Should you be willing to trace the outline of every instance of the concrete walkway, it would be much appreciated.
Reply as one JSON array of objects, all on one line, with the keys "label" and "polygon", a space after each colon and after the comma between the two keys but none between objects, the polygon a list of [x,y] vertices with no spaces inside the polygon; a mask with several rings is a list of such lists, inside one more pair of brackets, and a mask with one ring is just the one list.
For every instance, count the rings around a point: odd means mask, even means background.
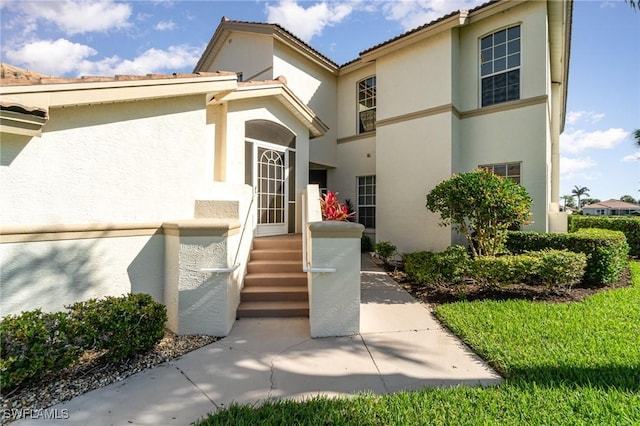
[{"label": "concrete walkway", "polygon": [[17,425],[187,425],[211,412],[235,402],[253,404],[272,398],[290,398],[301,399],[315,395],[347,395],[363,391],[384,394],[406,389],[418,389],[429,386],[472,385],[493,385],[503,380],[455,337],[440,325],[425,306],[417,302],[365,256],[362,257],[362,274],[361,334],[348,337],[310,339],[308,319],[242,319],[237,321],[228,337],[185,355],[181,358],[135,375],[121,382],[93,391],[51,408],[48,414],[69,418],[58,420],[25,419],[13,423]]}]

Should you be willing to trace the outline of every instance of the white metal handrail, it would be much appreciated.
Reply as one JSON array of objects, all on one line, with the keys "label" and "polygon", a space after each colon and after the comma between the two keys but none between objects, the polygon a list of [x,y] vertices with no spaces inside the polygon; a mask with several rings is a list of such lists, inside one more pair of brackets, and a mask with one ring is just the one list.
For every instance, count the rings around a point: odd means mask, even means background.
[{"label": "white metal handrail", "polygon": [[240,263],[236,263],[236,264],[229,268],[230,267],[224,268],[202,268],[199,270],[200,272],[221,273],[231,273],[233,272],[240,267]]},{"label": "white metal handrail", "polygon": [[307,193],[303,192],[302,197],[302,213],[303,225],[302,229],[303,249],[303,272],[316,273],[332,273],[336,272],[337,268],[325,267],[312,267],[311,264],[312,263],[308,256],[309,251],[307,246],[308,244],[308,240],[307,235],[309,222],[307,214],[306,194]]}]

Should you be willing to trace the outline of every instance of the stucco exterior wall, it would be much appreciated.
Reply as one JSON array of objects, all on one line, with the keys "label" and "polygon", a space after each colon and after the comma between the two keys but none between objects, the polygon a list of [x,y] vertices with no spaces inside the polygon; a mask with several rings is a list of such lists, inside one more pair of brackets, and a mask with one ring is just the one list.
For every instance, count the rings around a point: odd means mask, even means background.
[{"label": "stucco exterior wall", "polygon": [[218,53],[208,71],[223,71],[242,72],[243,81],[254,80],[265,80],[274,78],[272,70],[273,68],[273,42],[271,36],[259,34],[236,32],[234,31],[225,39],[224,44]]},{"label": "stucco exterior wall", "polygon": [[337,123],[336,105],[337,99],[337,76],[304,58],[301,54],[288,47],[282,43],[275,41],[274,46],[273,68],[274,78],[282,75],[286,77],[288,86],[306,105],[310,107],[329,128],[324,136],[311,140],[309,150],[309,158],[311,162],[327,166],[336,166],[336,151]]},{"label": "stucco exterior wall", "polygon": [[395,244],[401,253],[427,249],[432,250],[444,250],[451,242],[450,229],[437,226],[438,217],[426,209],[426,195],[440,180],[448,178],[451,174],[452,142],[451,113],[440,114],[383,126],[377,128],[376,195],[377,200],[376,241],[389,241]]},{"label": "stucco exterior wall", "polygon": [[548,172],[547,158],[546,103],[468,118],[461,121],[461,146],[459,162],[461,170],[466,171],[472,170],[480,165],[513,162],[521,162],[521,183],[527,190],[534,201],[532,208],[534,224],[527,226],[528,230],[546,231],[547,217],[547,210],[545,202],[547,198]]},{"label": "stucco exterior wall", "polygon": [[[337,104],[337,137],[342,138],[356,135],[358,131],[357,99],[358,93],[358,89],[357,85],[360,80],[376,75],[376,67],[375,62],[348,73],[341,73],[338,83]],[[340,153],[337,160],[340,161]]]},{"label": "stucco exterior wall", "polygon": [[202,182],[213,179],[207,175],[207,163],[214,160],[207,157],[207,144],[213,145],[213,136],[205,124],[204,95],[133,102],[52,109],[41,138],[34,137],[22,144],[2,138],[2,150],[18,152],[0,166],[0,205],[12,207],[0,209],[0,221],[3,225],[158,221],[192,217],[195,192]]},{"label": "stucco exterior wall", "polygon": [[377,120],[383,120],[430,108],[437,107],[451,103],[451,32],[444,32],[391,53],[376,61],[377,85]]},{"label": "stucco exterior wall", "polygon": [[[301,124],[296,118],[278,102],[272,99],[260,98],[253,100],[241,100],[230,103],[228,108],[227,139],[228,148],[227,155],[227,182],[234,184],[245,184],[245,129],[244,125],[245,121],[260,119],[272,121],[284,126],[296,135],[296,176],[295,180],[296,196],[298,202],[301,193],[308,183],[309,169],[309,146],[308,129]],[[299,229],[301,208],[297,202],[296,209],[296,229]]]},{"label": "stucco exterior wall", "polygon": [[48,312],[63,311],[65,305],[78,301],[107,296],[120,296],[127,293],[150,293],[156,301],[163,302],[164,270],[164,235],[158,235],[31,242],[17,243],[3,243],[0,247],[0,317],[38,308]]},{"label": "stucco exterior wall", "polygon": [[459,69],[460,81],[460,102],[457,106],[459,110],[464,111],[472,110],[480,107],[479,48],[480,38],[509,26],[521,24],[521,100],[547,94],[547,45],[546,2],[525,2],[523,3],[514,3],[514,6],[503,13],[497,14],[462,27],[459,31],[460,65]]},{"label": "stucco exterior wall", "polygon": [[350,199],[355,207],[357,206],[357,176],[365,176],[376,175],[376,141],[375,136],[367,138],[338,144],[338,167],[332,170],[328,177],[328,190],[340,192],[338,196],[340,200]]}]

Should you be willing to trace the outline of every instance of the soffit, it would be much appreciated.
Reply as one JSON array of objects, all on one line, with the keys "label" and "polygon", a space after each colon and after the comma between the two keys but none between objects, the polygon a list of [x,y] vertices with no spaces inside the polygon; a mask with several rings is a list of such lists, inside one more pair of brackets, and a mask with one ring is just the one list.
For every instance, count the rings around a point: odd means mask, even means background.
[{"label": "soffit", "polygon": [[249,99],[255,99],[267,97],[271,97],[275,99],[279,102],[309,129],[312,138],[323,136],[329,129],[327,125],[307,106],[283,83],[279,80],[269,80],[261,82],[252,82],[240,83],[238,89],[233,91],[222,94],[216,97],[209,102],[210,105]]}]

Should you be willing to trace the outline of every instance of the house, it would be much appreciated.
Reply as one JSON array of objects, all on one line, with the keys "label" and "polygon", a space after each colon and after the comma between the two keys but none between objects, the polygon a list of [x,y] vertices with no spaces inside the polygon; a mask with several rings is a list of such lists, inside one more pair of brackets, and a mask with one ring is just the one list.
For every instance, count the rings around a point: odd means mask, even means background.
[{"label": "house", "polygon": [[595,215],[618,216],[636,215],[640,214],[640,205],[635,204],[613,199],[611,199],[606,201],[585,205],[582,210],[584,215]]},{"label": "house", "polygon": [[438,216],[425,209],[425,195],[439,182],[457,172],[469,171],[479,166],[487,167],[524,185],[533,199],[532,224],[527,229],[545,232],[566,229],[566,217],[559,213],[559,136],[564,126],[569,57],[572,3],[559,1],[496,1],[469,11],[455,12],[364,51],[352,62],[339,66],[278,25],[222,20],[194,71],[234,70],[245,80],[274,78],[284,74],[292,91],[322,118],[329,128],[326,134],[310,142],[310,178],[354,202],[358,219],[378,241],[392,241],[402,253],[424,249],[440,250],[460,240],[446,228],[438,227]]},{"label": "house", "polygon": [[[337,281],[343,289],[353,275],[358,286],[357,251],[362,227],[378,241],[392,241],[402,253],[420,249],[440,250],[461,239],[424,208],[427,191],[452,174],[484,166],[525,186],[534,200],[531,230],[550,231],[566,229],[566,218],[559,210],[559,135],[564,126],[572,7],[571,1],[493,1],[469,11],[457,11],[371,48],[347,64],[338,65],[278,25],[222,20],[192,74],[71,78],[52,78],[4,66],[0,93],[0,224],[0,315],[38,307],[54,311],[78,299],[145,291],[169,307],[170,327],[181,332],[201,332],[225,334],[235,319],[251,256],[261,236],[305,233],[300,273],[309,284],[325,282],[309,295],[312,335],[344,334],[356,327],[359,289],[347,298],[337,290],[325,298],[320,291]],[[331,189],[354,203],[360,225],[344,228],[317,224],[317,186]],[[335,332],[331,324],[314,333],[314,320],[342,318],[322,311],[328,306],[335,312],[351,312],[352,322]],[[217,322],[201,319],[212,312],[222,312]]]}]

